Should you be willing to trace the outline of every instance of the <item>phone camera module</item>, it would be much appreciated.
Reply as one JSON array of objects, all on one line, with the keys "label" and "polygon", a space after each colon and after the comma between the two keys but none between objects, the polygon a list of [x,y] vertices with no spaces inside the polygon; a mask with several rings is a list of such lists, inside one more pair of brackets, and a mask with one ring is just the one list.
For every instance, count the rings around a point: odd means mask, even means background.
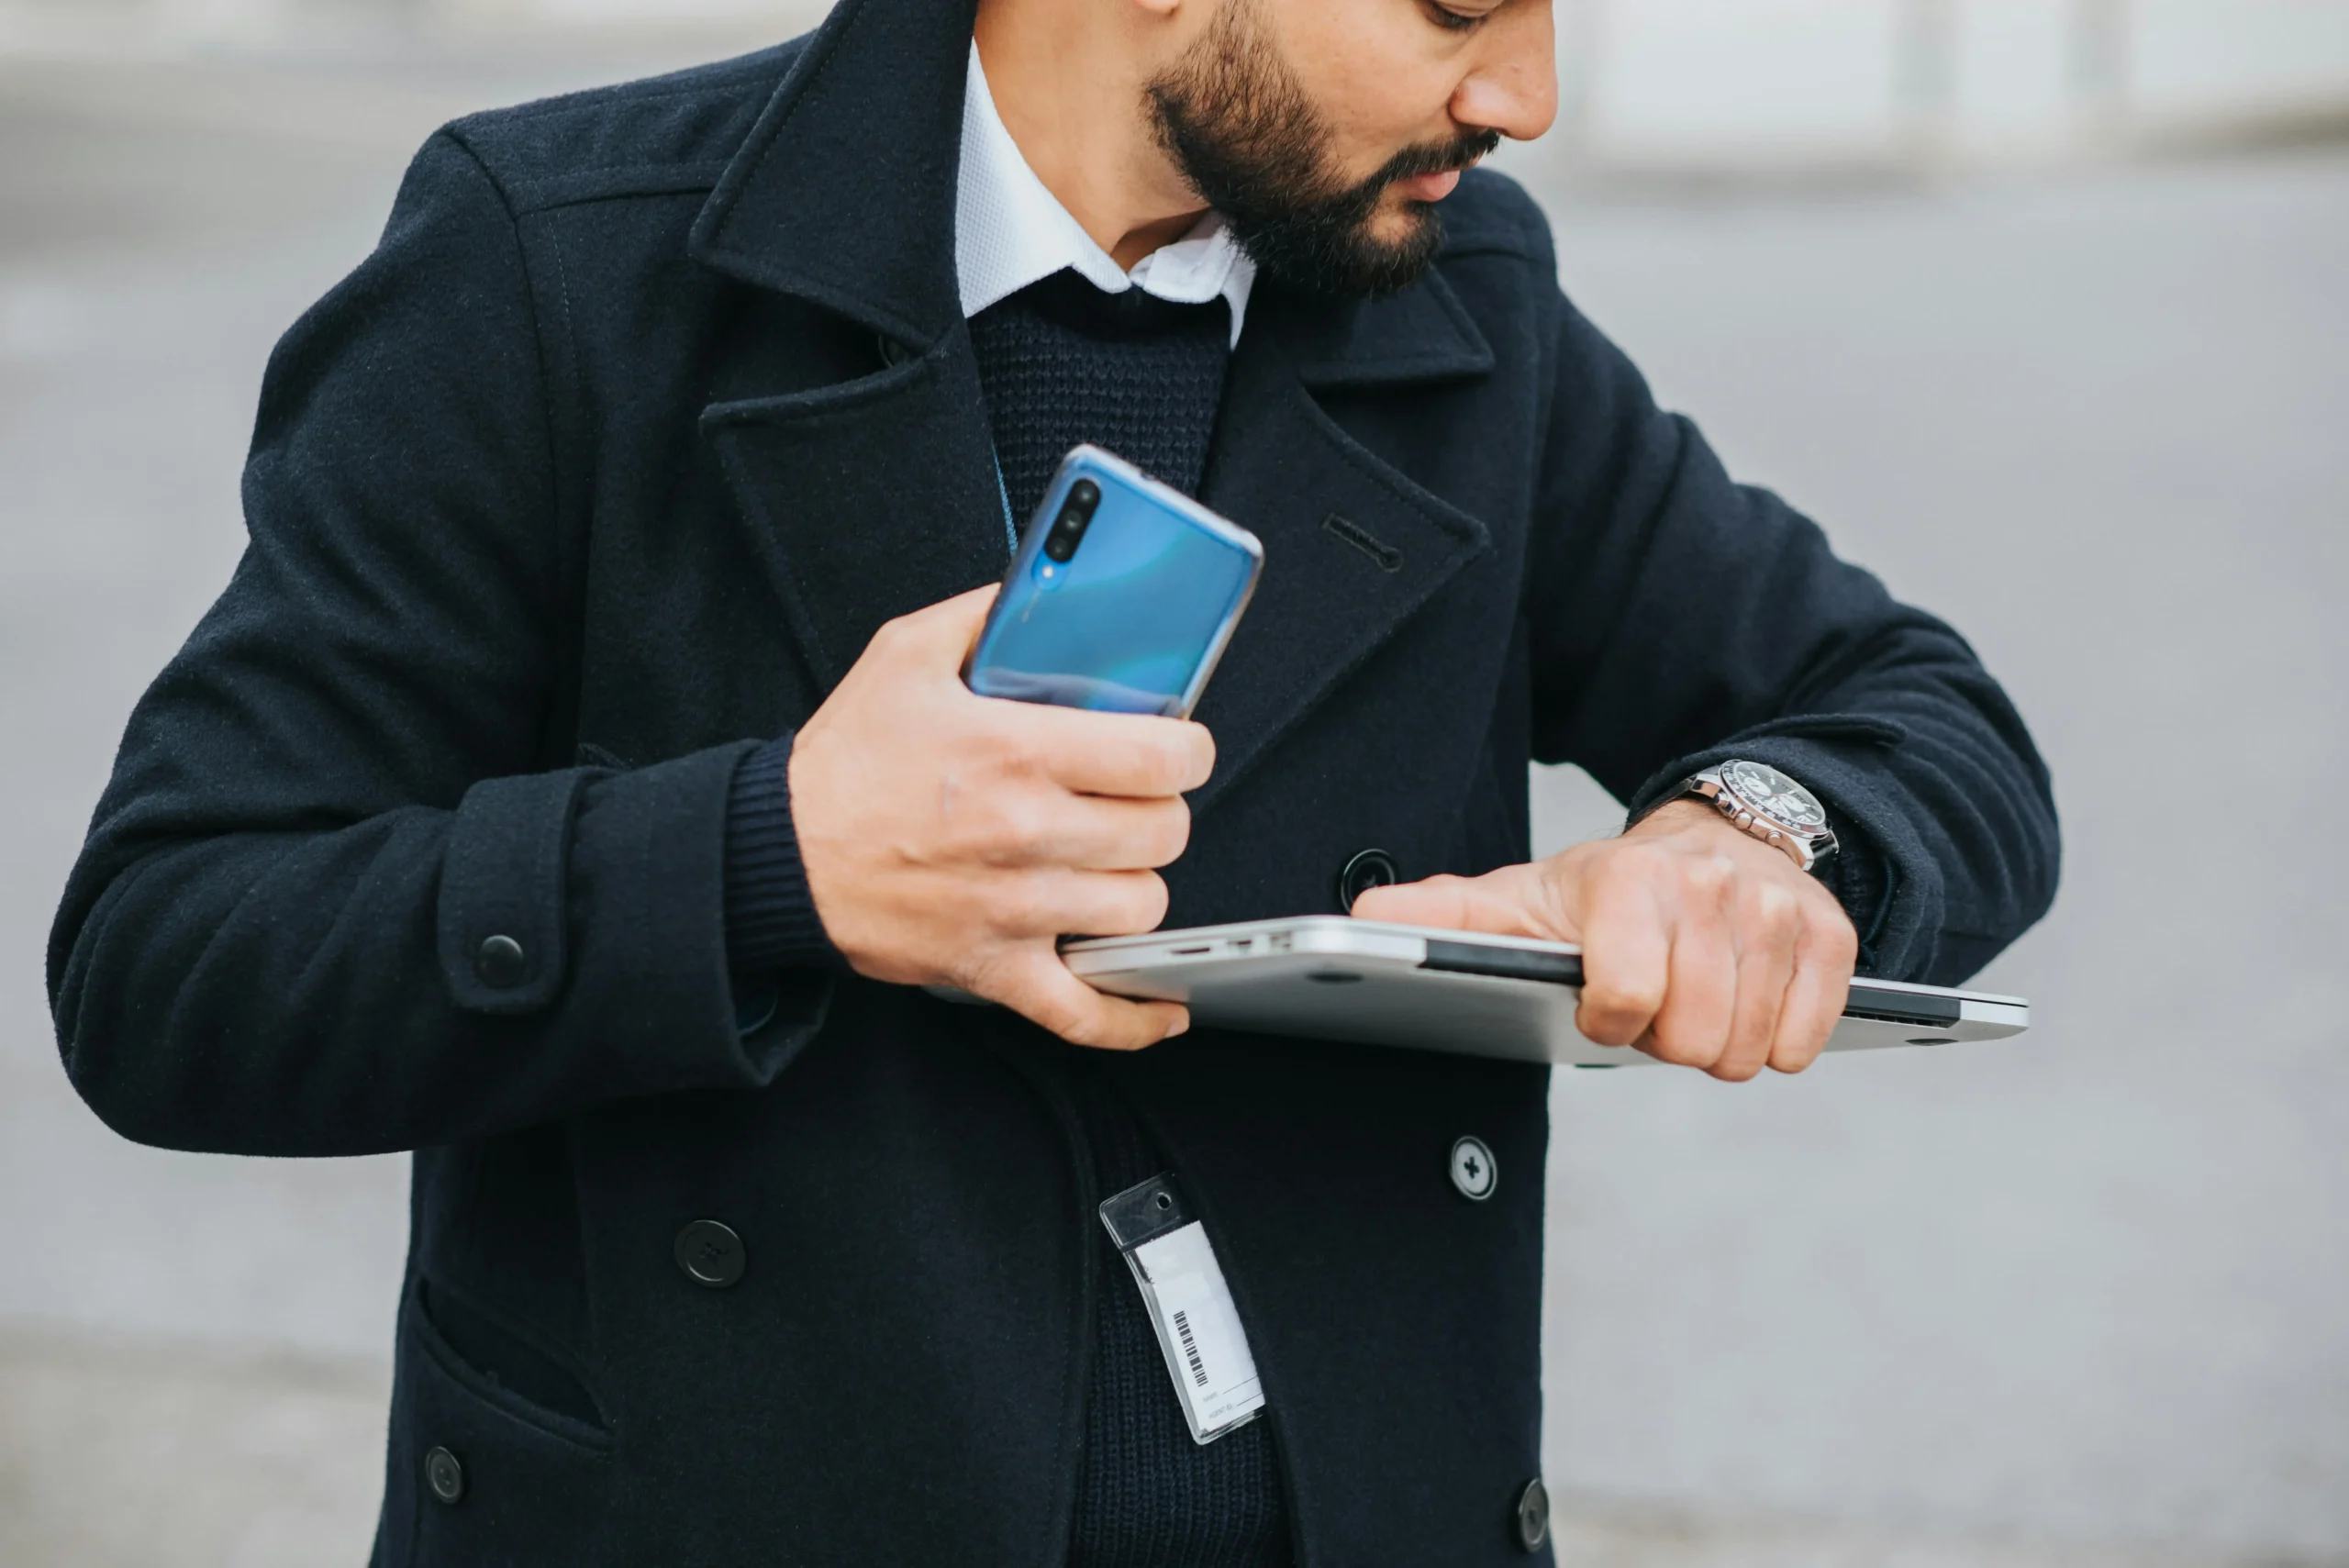
[{"label": "phone camera module", "polygon": [[1099,488],[1089,481],[1079,481],[1071,490],[1043,547],[1043,554],[1052,562],[1064,563],[1071,560],[1080,545],[1101,498]]}]

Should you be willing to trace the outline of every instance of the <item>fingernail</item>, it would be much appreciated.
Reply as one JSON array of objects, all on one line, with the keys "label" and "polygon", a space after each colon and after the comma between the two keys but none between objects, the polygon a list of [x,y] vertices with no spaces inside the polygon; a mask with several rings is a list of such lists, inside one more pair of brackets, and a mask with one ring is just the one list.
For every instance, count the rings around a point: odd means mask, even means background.
[{"label": "fingernail", "polygon": [[1170,1040],[1187,1033],[1191,1028],[1191,1019],[1186,1016],[1171,1027],[1163,1039]]}]

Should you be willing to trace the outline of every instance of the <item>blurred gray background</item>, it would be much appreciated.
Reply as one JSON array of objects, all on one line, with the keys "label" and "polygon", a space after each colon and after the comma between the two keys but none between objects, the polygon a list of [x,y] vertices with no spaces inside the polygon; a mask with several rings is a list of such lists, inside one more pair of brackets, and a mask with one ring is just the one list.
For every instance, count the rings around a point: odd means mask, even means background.
[{"label": "blurred gray background", "polygon": [[[2041,1027],[2015,1044],[1832,1061],[1802,1079],[1733,1089],[1664,1070],[1567,1077],[1554,1092],[1546,1385],[1563,1562],[1649,1568],[2349,1564],[2349,964],[2342,958],[2349,541],[2349,3],[2320,0],[1561,0],[1568,111],[1555,138],[1509,159],[1553,215],[1567,288],[1751,479],[1784,490],[1902,594],[1954,618],[2015,692],[2058,774],[2070,856],[2059,908],[1981,982],[2033,997]],[[406,156],[440,120],[467,109],[709,58],[801,30],[807,1],[0,0],[0,1563],[8,1568],[311,1568],[363,1562],[373,1525],[406,1183],[398,1161],[298,1165],[160,1155],[117,1142],[75,1101],[55,1062],[39,968],[48,919],[130,704],[225,581],[241,543],[236,482],[262,361],[276,336],[373,242]],[[1616,807],[1564,770],[1532,781],[1543,849],[1613,829]]]}]

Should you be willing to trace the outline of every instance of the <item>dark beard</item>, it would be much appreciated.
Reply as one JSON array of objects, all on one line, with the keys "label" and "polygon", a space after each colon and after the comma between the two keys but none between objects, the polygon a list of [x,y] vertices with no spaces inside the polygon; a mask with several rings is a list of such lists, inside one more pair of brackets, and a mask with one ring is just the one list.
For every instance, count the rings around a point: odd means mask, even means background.
[{"label": "dark beard", "polygon": [[1419,279],[1441,250],[1444,232],[1434,203],[1408,202],[1409,228],[1400,239],[1381,239],[1370,228],[1386,190],[1397,180],[1465,168],[1495,150],[1500,136],[1492,130],[1464,134],[1450,143],[1408,147],[1366,181],[1351,185],[1330,169],[1328,126],[1272,45],[1260,39],[1247,17],[1252,0],[1231,0],[1196,49],[1148,87],[1157,136],[1197,193],[1225,219],[1238,243],[1264,273],[1310,293],[1373,297],[1397,292]]}]

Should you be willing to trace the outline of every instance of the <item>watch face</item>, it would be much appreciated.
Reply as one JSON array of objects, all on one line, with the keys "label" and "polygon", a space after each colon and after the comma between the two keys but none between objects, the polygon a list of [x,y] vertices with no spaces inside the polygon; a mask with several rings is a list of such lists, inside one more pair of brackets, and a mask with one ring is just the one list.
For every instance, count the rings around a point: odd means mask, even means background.
[{"label": "watch face", "polygon": [[1742,760],[1724,763],[1720,771],[1722,782],[1750,810],[1777,826],[1791,828],[1800,834],[1814,835],[1827,831],[1828,823],[1823,806],[1808,790],[1785,774],[1766,765]]}]

